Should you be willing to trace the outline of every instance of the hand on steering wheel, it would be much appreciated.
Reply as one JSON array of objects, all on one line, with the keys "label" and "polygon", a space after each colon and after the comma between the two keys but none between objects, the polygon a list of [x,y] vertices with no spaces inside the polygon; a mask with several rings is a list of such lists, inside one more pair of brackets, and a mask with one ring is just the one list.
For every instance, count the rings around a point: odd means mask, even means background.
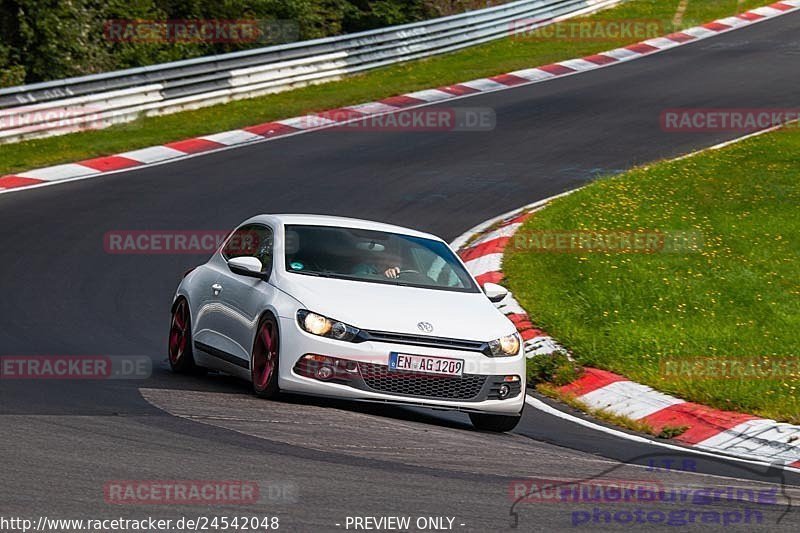
[{"label": "hand on steering wheel", "polygon": [[399,277],[400,275],[410,273],[419,274],[419,271],[411,269],[407,269],[401,270],[400,267],[391,267],[384,272],[384,275],[389,278],[395,279]]},{"label": "hand on steering wheel", "polygon": [[400,268],[398,267],[391,267],[387,269],[386,269],[384,273],[385,276],[389,278],[394,279],[398,278],[401,272]]}]

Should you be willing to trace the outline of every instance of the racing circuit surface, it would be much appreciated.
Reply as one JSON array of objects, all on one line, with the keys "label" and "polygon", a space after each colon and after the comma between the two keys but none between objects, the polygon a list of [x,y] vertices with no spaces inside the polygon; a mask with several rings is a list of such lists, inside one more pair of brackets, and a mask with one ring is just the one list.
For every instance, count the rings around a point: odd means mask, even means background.
[{"label": "racing circuit surface", "polygon": [[[182,273],[207,257],[184,255],[112,255],[104,252],[103,235],[110,230],[226,230],[253,214],[275,212],[322,213],[378,220],[412,227],[450,239],[487,218],[631,166],[688,152],[732,138],[738,134],[664,133],[658,119],[665,107],[789,107],[797,104],[800,14],[793,14],[614,67],[457,101],[457,106],[494,108],[498,122],[494,132],[362,132],[320,131],[95,179],[0,195],[2,294],[0,348],[5,355],[145,355],[153,358],[153,376],[146,381],[58,382],[1,381],[0,386],[3,513],[85,518],[243,514],[281,517],[281,529],[291,531],[343,531],[347,515],[455,516],[454,530],[483,531],[510,528],[516,515],[520,531],[571,529],[570,505],[513,505],[508,483],[521,477],[580,478],[603,475],[627,479],[655,479],[668,486],[758,486],[759,481],[782,481],[763,467],[694,456],[697,473],[677,470],[654,472],[618,461],[647,464],[675,453],[584,428],[527,407],[523,421],[512,435],[473,432],[465,415],[290,397],[278,402],[258,400],[249,394],[247,385],[223,376],[187,377],[170,374],[165,358],[170,300]],[[102,487],[111,480],[242,479],[288,486],[291,494],[253,506],[173,506],[145,507],[108,505]],[[791,512],[776,524],[784,508],[764,510],[764,525],[774,530],[798,530],[800,515]],[[585,524],[589,527],[628,529],[631,525]],[[800,475],[786,474],[786,484],[800,485]],[[791,486],[786,493],[797,501],[800,494]]]}]

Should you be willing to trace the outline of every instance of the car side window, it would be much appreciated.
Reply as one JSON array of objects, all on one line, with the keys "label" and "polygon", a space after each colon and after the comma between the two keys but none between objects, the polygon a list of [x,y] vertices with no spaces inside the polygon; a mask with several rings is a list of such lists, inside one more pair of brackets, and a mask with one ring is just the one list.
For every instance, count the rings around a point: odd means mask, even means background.
[{"label": "car side window", "polygon": [[224,246],[221,252],[226,261],[233,258],[246,256],[258,258],[262,264],[262,272],[267,272],[271,270],[273,257],[273,233],[271,228],[258,224],[250,224],[239,228],[233,232]]},{"label": "car side window", "polygon": [[421,247],[413,247],[412,252],[421,272],[423,272],[431,279],[442,285],[461,288],[465,286],[455,273],[452,268],[446,261],[429,250]]}]

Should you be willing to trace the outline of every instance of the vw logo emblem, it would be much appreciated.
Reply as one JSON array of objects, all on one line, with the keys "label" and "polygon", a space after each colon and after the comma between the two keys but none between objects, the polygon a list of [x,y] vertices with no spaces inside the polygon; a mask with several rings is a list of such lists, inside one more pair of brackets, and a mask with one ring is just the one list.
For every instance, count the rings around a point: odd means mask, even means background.
[{"label": "vw logo emblem", "polygon": [[429,322],[426,322],[422,321],[424,322],[419,322],[417,325],[418,329],[423,332],[428,333],[432,332],[434,328],[433,327]]}]

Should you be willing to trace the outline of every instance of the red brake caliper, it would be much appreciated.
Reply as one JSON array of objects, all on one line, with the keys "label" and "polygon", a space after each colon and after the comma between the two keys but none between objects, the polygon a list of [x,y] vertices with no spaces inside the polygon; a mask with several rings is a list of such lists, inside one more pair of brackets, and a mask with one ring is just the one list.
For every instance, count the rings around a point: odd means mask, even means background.
[{"label": "red brake caliper", "polygon": [[262,327],[262,340],[264,344],[264,357],[261,381],[261,386],[264,387],[267,385],[271,371],[270,364],[270,360],[272,344],[272,337],[270,329],[266,323]]},{"label": "red brake caliper", "polygon": [[173,323],[170,340],[171,354],[173,362],[177,362],[185,349],[186,339],[186,322],[185,311],[186,313],[185,303],[181,302],[174,315],[173,319]]}]

